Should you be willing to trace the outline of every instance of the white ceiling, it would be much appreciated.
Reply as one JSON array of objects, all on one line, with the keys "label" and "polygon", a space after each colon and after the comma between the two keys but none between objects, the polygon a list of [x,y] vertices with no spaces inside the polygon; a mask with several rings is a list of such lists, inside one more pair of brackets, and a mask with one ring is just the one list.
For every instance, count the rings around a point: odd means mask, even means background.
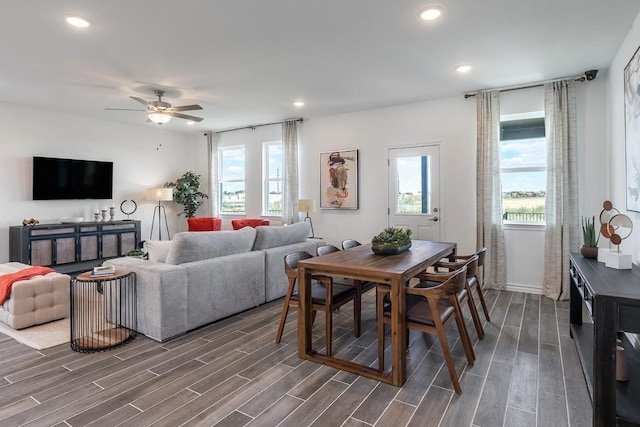
[{"label": "white ceiling", "polygon": [[[640,10],[640,0],[423,0],[34,0],[3,0],[0,20],[0,102],[30,106],[84,116],[150,126],[143,111],[108,111],[104,108],[145,108],[128,97],[132,95],[153,101],[153,88],[166,89],[165,101],[178,105],[198,103],[205,109],[187,113],[205,118],[195,126],[186,126],[184,120],[175,119],[162,127],[177,131],[216,130],[299,117],[307,118],[460,95],[468,91],[521,84],[583,74],[588,69],[606,70]],[[439,21],[430,23],[417,19],[418,9],[432,3],[443,5],[446,12]],[[94,23],[85,30],[70,27],[62,18],[68,13],[82,14]],[[472,64],[473,70],[463,76],[453,70],[462,63]],[[291,103],[301,98],[307,105],[296,109]]]}]

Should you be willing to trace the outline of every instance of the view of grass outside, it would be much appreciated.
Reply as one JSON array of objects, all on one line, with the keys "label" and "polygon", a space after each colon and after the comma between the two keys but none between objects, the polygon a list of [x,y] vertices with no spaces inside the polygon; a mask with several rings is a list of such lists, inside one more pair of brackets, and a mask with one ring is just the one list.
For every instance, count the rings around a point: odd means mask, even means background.
[{"label": "view of grass outside", "polygon": [[505,194],[503,198],[503,208],[504,212],[503,217],[504,220],[529,222],[544,222],[545,206],[545,197],[541,196],[531,196],[514,197],[510,194]]}]

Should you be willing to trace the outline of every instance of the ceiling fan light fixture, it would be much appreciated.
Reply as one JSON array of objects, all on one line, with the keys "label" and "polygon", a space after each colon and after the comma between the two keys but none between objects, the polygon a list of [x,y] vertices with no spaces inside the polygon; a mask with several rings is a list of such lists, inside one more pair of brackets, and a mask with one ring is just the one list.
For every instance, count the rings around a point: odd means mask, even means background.
[{"label": "ceiling fan light fixture", "polygon": [[91,22],[87,19],[83,17],[76,15],[66,15],[65,18],[66,22],[73,26],[80,28],[86,28],[90,26]]},{"label": "ceiling fan light fixture", "polygon": [[165,123],[169,122],[172,118],[172,116],[168,114],[160,112],[153,112],[148,114],[148,118],[153,122],[159,125],[165,124]]}]

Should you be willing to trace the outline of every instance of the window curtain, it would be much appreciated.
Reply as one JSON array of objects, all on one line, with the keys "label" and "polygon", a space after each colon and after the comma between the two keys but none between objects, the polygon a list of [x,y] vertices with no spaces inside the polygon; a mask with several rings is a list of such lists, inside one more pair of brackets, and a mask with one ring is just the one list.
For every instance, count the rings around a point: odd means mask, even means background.
[{"label": "window curtain", "polygon": [[289,120],[282,123],[283,164],[283,184],[282,207],[282,218],[283,224],[291,224],[299,221],[298,200],[299,196],[298,175],[298,154],[297,131],[297,120]]},{"label": "window curtain", "polygon": [[579,249],[579,234],[577,204],[577,146],[575,84],[574,80],[564,80],[545,84],[545,115],[547,142],[547,175],[545,249],[545,268],[543,282],[543,294],[553,299],[569,299],[568,255],[569,251]]},{"label": "window curtain", "polygon": [[486,287],[497,289],[506,289],[506,271],[505,248],[502,220],[502,194],[500,172],[500,140],[499,136],[500,116],[500,95],[498,91],[477,93],[477,100],[477,238],[478,246],[487,248],[483,274]]},{"label": "window curtain", "polygon": [[208,158],[208,191],[210,211],[210,215],[214,217],[219,216],[219,184],[218,169],[219,165],[218,160],[218,140],[219,134],[215,132],[207,132]]}]

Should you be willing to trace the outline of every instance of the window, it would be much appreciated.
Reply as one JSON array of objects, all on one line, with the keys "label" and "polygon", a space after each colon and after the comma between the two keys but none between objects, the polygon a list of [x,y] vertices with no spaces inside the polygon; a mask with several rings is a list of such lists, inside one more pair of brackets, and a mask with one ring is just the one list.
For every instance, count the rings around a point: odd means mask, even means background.
[{"label": "window", "polygon": [[503,220],[512,222],[543,223],[545,218],[546,176],[546,147],[544,118],[540,112],[533,117],[521,118],[502,118],[500,131],[501,139],[500,162],[503,199]]},{"label": "window", "polygon": [[220,186],[220,213],[245,213],[245,150],[244,146],[236,146],[234,147],[225,147],[219,149],[219,168],[220,174],[219,178]]},{"label": "window", "polygon": [[283,169],[282,158],[282,144],[279,140],[278,142],[269,142],[263,144],[263,184],[263,206],[262,211],[265,216],[282,216],[282,173]]}]

